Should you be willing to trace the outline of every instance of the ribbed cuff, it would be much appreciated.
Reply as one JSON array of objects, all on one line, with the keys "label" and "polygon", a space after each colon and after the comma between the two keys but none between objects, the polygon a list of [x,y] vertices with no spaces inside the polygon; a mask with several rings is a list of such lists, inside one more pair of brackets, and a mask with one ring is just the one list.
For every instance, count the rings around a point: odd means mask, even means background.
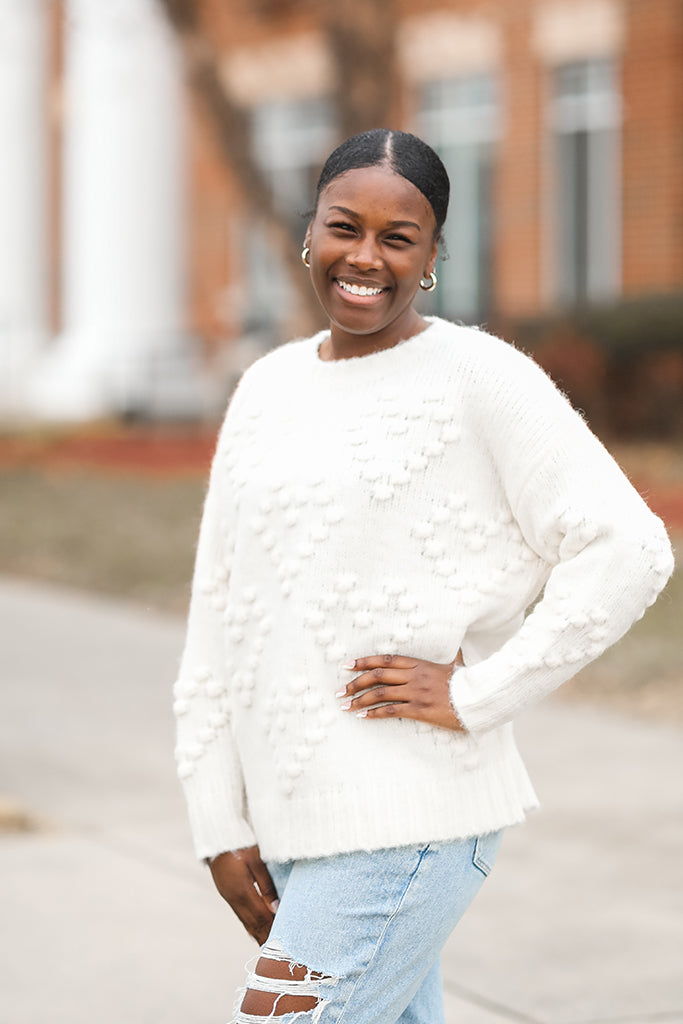
[{"label": "ribbed cuff", "polygon": [[469,731],[453,699],[453,681],[457,673],[461,671],[465,667],[462,665],[456,665],[449,679],[450,700],[451,708],[454,712],[461,727],[463,733],[468,733]]}]

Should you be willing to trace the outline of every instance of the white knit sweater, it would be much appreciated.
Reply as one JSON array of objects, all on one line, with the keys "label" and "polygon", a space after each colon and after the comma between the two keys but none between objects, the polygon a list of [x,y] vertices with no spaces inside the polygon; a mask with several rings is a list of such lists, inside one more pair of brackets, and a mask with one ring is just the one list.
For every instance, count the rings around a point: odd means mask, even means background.
[{"label": "white knit sweater", "polygon": [[[359,358],[326,362],[317,357],[323,334],[276,349],[248,369],[235,393],[220,435],[201,528],[186,643],[176,691],[178,769],[186,794],[198,857],[259,843],[264,858],[282,860],[473,835],[518,822],[537,801],[513,740],[511,722],[521,710],[565,681],[619,638],[655,599],[673,569],[667,534],[600,443],[541,370],[515,348],[483,332],[433,319],[426,331],[390,349]],[[370,720],[341,711],[334,693],[353,675],[340,666],[350,658],[393,652],[445,663],[462,647],[466,665],[451,677],[452,702],[467,730],[465,735],[407,720]],[[525,619],[525,611],[543,589],[543,597]]]}]

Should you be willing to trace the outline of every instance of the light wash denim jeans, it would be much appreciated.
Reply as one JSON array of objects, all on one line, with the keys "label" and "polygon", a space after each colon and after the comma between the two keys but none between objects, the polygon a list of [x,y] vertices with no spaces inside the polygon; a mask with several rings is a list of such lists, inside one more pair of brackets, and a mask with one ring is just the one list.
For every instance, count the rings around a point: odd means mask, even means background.
[{"label": "light wash denim jeans", "polygon": [[492,868],[502,837],[502,831],[470,839],[403,847],[267,865],[281,900],[268,941],[261,948],[260,957],[286,964],[292,979],[278,980],[255,973],[256,956],[245,986],[253,991],[308,997],[310,1009],[278,1013],[277,1000],[269,1016],[246,1015],[239,1009],[244,989],[238,996],[234,1024],[376,1024],[441,1024],[445,1021],[439,956],[441,949]]}]

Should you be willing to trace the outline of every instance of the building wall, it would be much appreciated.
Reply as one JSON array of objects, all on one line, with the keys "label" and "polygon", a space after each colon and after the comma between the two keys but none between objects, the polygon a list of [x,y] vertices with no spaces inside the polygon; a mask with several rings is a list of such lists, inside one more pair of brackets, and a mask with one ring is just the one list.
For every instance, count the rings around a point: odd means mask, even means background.
[{"label": "building wall", "polygon": [[627,294],[664,291],[681,288],[683,281],[683,6],[680,0],[631,0],[627,5],[628,31],[624,53],[623,82],[625,108],[624,129],[624,290]]},{"label": "building wall", "polygon": [[[618,138],[619,179],[613,196],[620,209],[613,297],[679,289],[683,286],[683,176],[680,171],[683,136],[683,4],[678,0],[518,0],[514,3],[473,0],[451,2],[400,0],[398,34],[402,65],[401,128],[415,128],[420,86],[432,77],[491,71],[500,82],[500,130],[495,149],[492,195],[491,313],[506,316],[532,315],[552,307],[558,300],[558,259],[554,237],[559,197],[549,112],[556,69],[574,61],[613,60],[620,99]],[[247,3],[242,0],[204,0],[205,21],[222,53],[224,77],[243,103],[253,108],[275,96],[304,97],[329,92],[332,75],[315,3]],[[235,191],[224,168],[208,170],[212,159],[220,162],[204,132],[195,135],[194,187],[203,197],[195,202],[193,315],[199,332],[215,339],[239,335],[240,323],[231,304],[215,300],[217,291],[229,295],[239,253],[240,216],[234,209]],[[215,228],[214,216],[233,219],[233,230]],[[450,222],[446,236],[453,239],[460,225]]]},{"label": "building wall", "polygon": [[[392,126],[419,131],[428,89],[440,80],[489,78],[496,85],[497,111],[481,153],[490,152],[490,179],[486,183],[488,260],[481,308],[462,317],[478,320],[531,316],[554,308],[563,298],[558,223],[570,200],[563,195],[553,111],[559,69],[580,61],[611,62],[618,95],[612,121],[619,170],[611,193],[616,209],[613,226],[618,247],[612,284],[603,288],[605,298],[681,290],[683,282],[683,0],[396,0],[400,82]],[[205,112],[191,100],[188,139],[188,329],[210,357],[245,335],[273,277],[270,247],[250,213]],[[326,98],[333,101],[334,70],[316,0],[199,0],[207,36],[218,52],[222,80],[255,121],[267,106],[289,101],[295,105]],[[63,242],[59,210],[63,3],[51,3],[50,95],[47,112],[51,142],[50,247],[52,255],[50,301],[53,334],[60,330],[60,279]],[[452,261],[440,266],[444,281],[453,283],[458,258],[467,262],[466,232],[478,227],[461,219],[456,198],[446,230]],[[475,107],[459,114],[475,139],[478,115]],[[600,231],[594,227],[594,244],[600,260]],[[272,293],[282,295],[282,280]]]},{"label": "building wall", "polygon": [[542,183],[541,179],[542,77],[537,57],[532,48],[531,5],[524,3],[511,5],[499,4],[499,9],[508,8],[503,28],[504,48],[499,70],[504,82],[504,125],[500,145],[493,213],[494,235],[493,293],[495,310],[508,317],[535,312],[542,300],[541,266],[542,234]]}]

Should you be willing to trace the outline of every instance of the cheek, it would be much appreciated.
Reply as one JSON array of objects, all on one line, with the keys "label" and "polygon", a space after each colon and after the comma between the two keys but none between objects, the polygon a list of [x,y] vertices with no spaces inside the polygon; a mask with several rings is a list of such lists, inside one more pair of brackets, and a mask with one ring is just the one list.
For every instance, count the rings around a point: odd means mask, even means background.
[{"label": "cheek", "polygon": [[402,261],[401,265],[396,265],[395,270],[396,276],[401,282],[411,286],[419,284],[425,265],[427,265],[420,258]]},{"label": "cheek", "polygon": [[336,244],[334,239],[326,238],[317,238],[314,234],[310,242],[311,254],[310,259],[313,271],[318,276],[324,276],[332,265],[338,261],[343,255],[343,251],[338,243]]},{"label": "cheek", "polygon": [[397,253],[394,262],[397,272],[399,267],[403,276],[420,278],[422,274],[429,262],[431,254],[431,248],[421,244],[420,245]]},{"label": "cheek", "polygon": [[[310,277],[314,284],[322,284],[326,281],[327,275],[327,268],[329,265],[329,260],[323,257],[319,250],[314,258],[311,254],[311,260]],[[311,252],[313,255],[313,248]]]},{"label": "cheek", "polygon": [[328,259],[323,259],[322,255],[319,251],[316,258],[311,257],[311,267],[309,272],[311,285],[321,303],[326,309],[331,291],[331,281],[327,272],[331,261]]}]

